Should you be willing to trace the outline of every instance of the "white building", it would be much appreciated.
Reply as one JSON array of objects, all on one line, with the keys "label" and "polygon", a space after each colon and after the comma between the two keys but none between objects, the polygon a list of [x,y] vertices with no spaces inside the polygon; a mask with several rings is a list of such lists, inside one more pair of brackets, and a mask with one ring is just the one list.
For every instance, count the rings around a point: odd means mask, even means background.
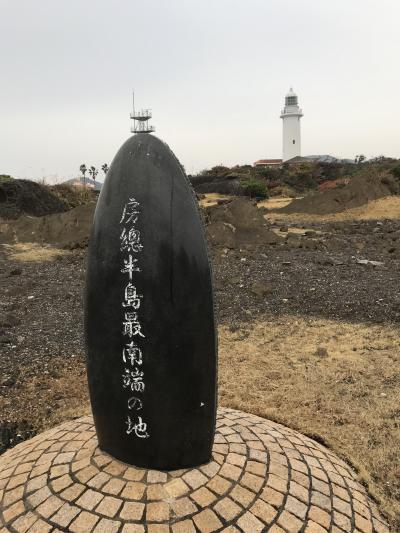
[{"label": "white building", "polygon": [[300,120],[303,115],[301,110],[298,105],[298,98],[291,87],[285,98],[285,106],[281,113],[280,117],[283,119],[283,162],[284,162],[297,156],[301,156],[301,145],[300,124]]}]

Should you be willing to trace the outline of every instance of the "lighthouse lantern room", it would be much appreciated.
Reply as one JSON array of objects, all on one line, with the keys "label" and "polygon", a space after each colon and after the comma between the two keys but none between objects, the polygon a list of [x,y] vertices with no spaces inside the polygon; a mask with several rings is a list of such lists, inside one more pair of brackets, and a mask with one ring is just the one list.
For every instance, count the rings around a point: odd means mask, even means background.
[{"label": "lighthouse lantern room", "polygon": [[301,156],[301,145],[300,124],[300,120],[303,115],[301,110],[298,105],[298,98],[291,87],[285,98],[285,106],[281,113],[280,117],[283,119],[283,162],[287,161],[297,156]]}]

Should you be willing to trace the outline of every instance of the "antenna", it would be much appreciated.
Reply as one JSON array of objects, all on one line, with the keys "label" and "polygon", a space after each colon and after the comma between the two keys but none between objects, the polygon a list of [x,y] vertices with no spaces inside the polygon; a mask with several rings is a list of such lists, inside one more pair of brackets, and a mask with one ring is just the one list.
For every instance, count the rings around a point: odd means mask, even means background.
[{"label": "antenna", "polygon": [[149,125],[148,122],[152,117],[152,113],[151,109],[142,109],[135,112],[134,90],[132,96],[133,111],[130,115],[130,118],[134,120],[134,124],[131,128],[131,133],[150,133],[155,131],[154,126]]}]

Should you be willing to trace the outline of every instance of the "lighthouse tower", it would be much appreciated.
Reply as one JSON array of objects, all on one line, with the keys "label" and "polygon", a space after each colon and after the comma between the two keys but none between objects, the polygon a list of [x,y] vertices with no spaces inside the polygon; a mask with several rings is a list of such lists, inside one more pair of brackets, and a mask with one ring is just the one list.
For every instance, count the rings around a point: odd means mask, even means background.
[{"label": "lighthouse tower", "polygon": [[280,116],[283,120],[283,162],[284,162],[294,157],[302,155],[301,154],[300,120],[303,115],[301,110],[298,105],[298,98],[291,87],[285,98],[285,106]]}]

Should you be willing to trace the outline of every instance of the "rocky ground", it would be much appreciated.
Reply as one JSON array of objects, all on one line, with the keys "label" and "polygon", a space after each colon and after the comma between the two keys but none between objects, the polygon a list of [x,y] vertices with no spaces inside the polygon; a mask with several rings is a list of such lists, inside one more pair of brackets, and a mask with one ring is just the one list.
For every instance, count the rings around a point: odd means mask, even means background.
[{"label": "rocky ground", "polygon": [[286,313],[342,319],[350,321],[397,322],[400,317],[400,291],[398,285],[400,265],[399,259],[400,243],[400,223],[391,221],[380,222],[308,224],[306,229],[301,225],[275,224],[277,234],[284,236],[284,240],[273,246],[236,250],[218,247],[213,250],[217,299],[220,316],[222,322],[247,319],[267,312],[278,316]]},{"label": "rocky ground", "polygon": [[[278,420],[325,441],[359,468],[361,476],[392,518],[398,510],[400,465],[394,449],[399,437],[398,387],[400,383],[400,364],[395,341],[400,314],[400,295],[398,283],[400,267],[400,221],[373,221],[309,222],[277,220],[268,228],[279,238],[275,244],[243,246],[235,249],[222,245],[212,245],[216,304],[220,328],[220,400],[223,405],[247,409]],[[82,327],[82,296],[86,249],[65,250],[54,256],[50,249],[34,248],[31,254],[25,248],[25,256],[14,245],[2,245],[0,253],[0,407],[1,418],[0,451],[45,428],[88,411]],[[385,419],[385,426],[372,424],[366,415],[366,408],[372,417]],[[232,360],[241,370],[242,374],[232,374]],[[355,406],[351,413],[347,406],[352,400]],[[361,442],[368,426],[368,438]]]}]

